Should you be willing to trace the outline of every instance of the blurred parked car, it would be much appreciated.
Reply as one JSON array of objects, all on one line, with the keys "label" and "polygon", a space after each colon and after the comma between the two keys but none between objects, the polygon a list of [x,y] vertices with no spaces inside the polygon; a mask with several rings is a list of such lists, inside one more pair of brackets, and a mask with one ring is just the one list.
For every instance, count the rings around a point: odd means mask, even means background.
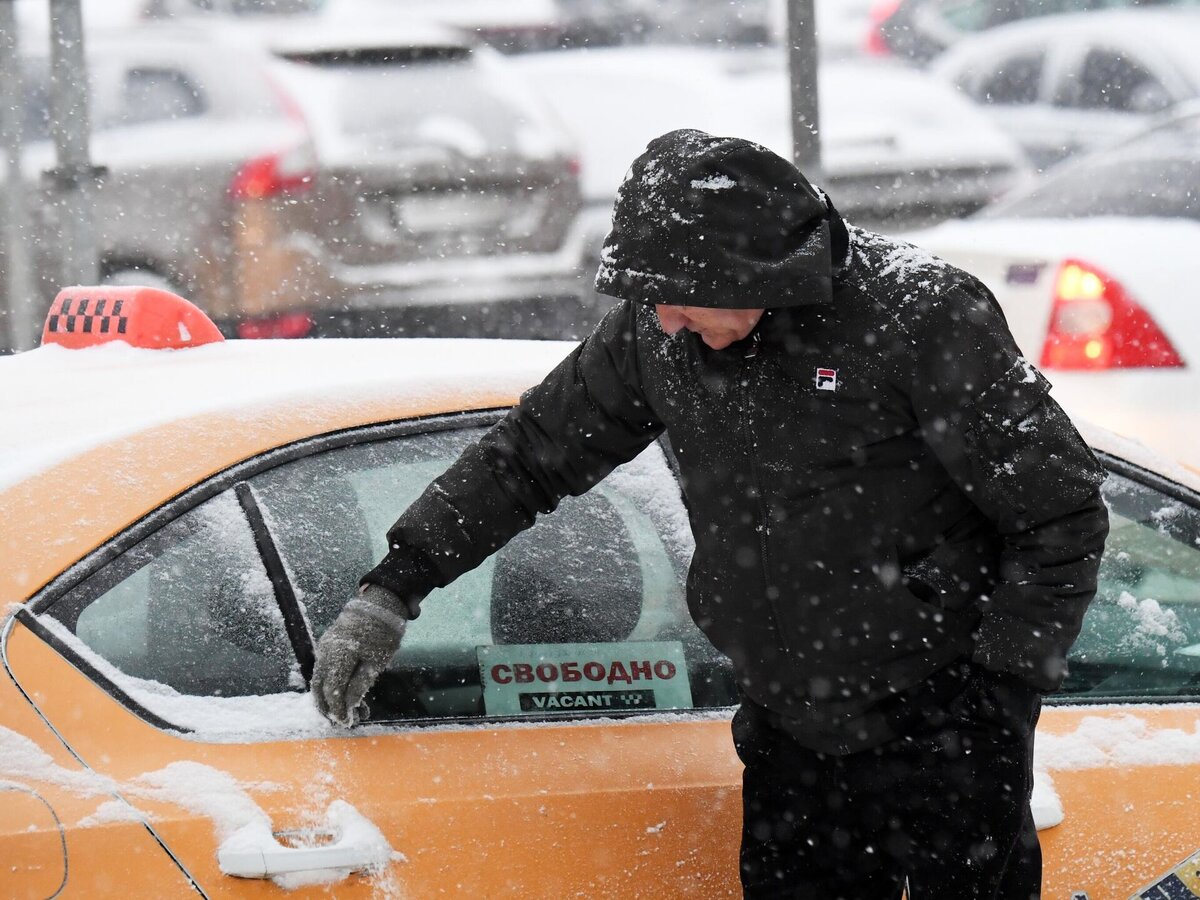
[{"label": "blurred parked car", "polygon": [[518,53],[574,46],[608,46],[626,44],[702,43],[763,44],[771,38],[771,5],[774,0],[541,0],[306,0],[122,0],[142,3],[146,17],[220,16],[247,19],[321,14],[353,15],[366,22],[399,15],[459,28],[505,53]]},{"label": "blurred parked car", "polygon": [[567,29],[565,16],[556,0],[506,0],[502,4],[490,0],[123,0],[142,3],[142,17],[162,19],[236,19],[246,22],[275,20],[336,17],[343,20],[354,19],[364,24],[380,22],[411,21],[434,22],[458,29],[502,52],[519,52],[548,49],[559,46]]},{"label": "blurred parked car", "polygon": [[957,85],[1023,147],[1034,164],[1042,169],[1080,150],[1096,147],[1137,131],[1171,105],[1200,96],[1200,9],[1115,11],[1051,17],[1007,25],[963,41],[932,64],[931,72]]},{"label": "blurred parked car", "polygon": [[[95,218],[102,276],[119,281],[135,270],[143,280],[154,278],[191,291],[214,315],[233,317],[245,301],[240,282],[244,211],[258,201],[250,191],[284,194],[307,188],[316,166],[306,129],[288,109],[266,74],[267,56],[179,33],[90,35],[87,44],[91,90],[92,154],[107,170],[96,196]],[[31,35],[24,43],[24,135],[27,145],[23,161],[31,219],[28,240],[39,296],[36,317],[39,321],[60,282],[60,223],[73,212],[60,206],[53,183],[41,175],[54,166],[49,103],[50,64],[43,45]],[[6,308],[4,283],[0,279],[0,309]]]},{"label": "blurred parked car", "polygon": [[[540,98],[496,51],[465,39],[450,29],[395,19],[364,22],[331,14],[327,17],[260,24],[254,33],[279,60],[272,73],[286,90],[311,133],[318,166],[310,198],[296,212],[308,215],[309,240],[275,257],[281,272],[311,266],[318,280],[307,293],[320,297],[324,320],[313,325],[316,334],[432,334],[465,336],[566,337],[578,334],[578,272],[584,244],[578,214],[582,203],[576,146]],[[292,313],[295,307],[276,295],[277,313]]]},{"label": "blurred parked car", "polygon": [[771,0],[603,0],[556,0],[567,22],[573,46],[610,46],[630,44],[720,44],[725,46],[762,45],[770,40],[772,32]]},{"label": "blurred parked car", "polygon": [[1044,369],[1060,402],[1072,413],[1138,438],[1166,453],[1200,467],[1200,231],[1200,106],[1133,139],[1062,165],[1047,176],[971,218],[908,237],[982,279],[997,295],[1021,349]]},{"label": "blurred parked car", "polygon": [[871,14],[873,25],[868,38],[868,50],[879,53],[891,53],[918,63],[925,63],[970,35],[1012,22],[1049,15],[1076,13],[1102,9],[1166,6],[1197,6],[1199,0],[877,0]]},{"label": "blurred parked car", "polygon": [[[594,250],[607,229],[613,197],[629,165],[650,139],[673,128],[686,127],[752,139],[792,158],[789,76],[781,54],[773,50],[728,50],[692,47],[629,47],[525,55],[512,61],[541,91],[579,142],[583,166],[583,186]],[[926,222],[975,210],[1001,194],[1028,171],[1019,148],[958,94],[933,78],[907,67],[869,61],[824,62],[820,70],[822,163],[821,181],[845,216],[863,223]]]},{"label": "blurred parked car", "polygon": [[[93,84],[94,159],[109,170],[100,186],[96,212],[102,275],[110,281],[127,281],[130,272],[186,291],[228,331],[242,336],[419,333],[550,337],[571,335],[582,237],[572,231],[580,204],[577,162],[568,137],[495,52],[442,27],[411,25],[273,27],[268,39],[231,26],[143,25],[126,33],[89,36],[87,49]],[[25,167],[31,182],[52,165],[45,59],[30,60],[26,118],[30,142]],[[55,256],[58,217],[69,215],[46,184],[31,200],[37,267],[45,305],[59,276]]]},{"label": "blurred parked car", "polygon": [[[193,315],[148,331],[136,319],[145,294],[124,297],[125,339],[194,344],[170,353],[115,344],[65,321],[85,299],[112,312],[118,296],[68,291],[47,338],[91,348],[48,347],[0,360],[0,465],[0,647],[5,665],[0,685],[0,895],[108,897],[330,897],[737,897],[741,766],[732,749],[729,722],[736,696],[730,668],[688,617],[683,580],[692,548],[686,513],[664,448],[655,445],[582,497],[571,498],[469,574],[431,595],[370,699],[370,722],[349,731],[319,717],[307,693],[314,645],[365,568],[385,551],[385,530],[404,506],[570,348],[556,343],[406,340],[200,343],[215,331]],[[1044,850],[1047,898],[1186,897],[1199,863],[1193,787],[1200,772],[1200,479],[1128,440],[1087,428],[1086,435],[1110,473],[1103,489],[1112,522],[1095,599],[1070,658],[1070,676],[1038,721],[1033,812]]]}]

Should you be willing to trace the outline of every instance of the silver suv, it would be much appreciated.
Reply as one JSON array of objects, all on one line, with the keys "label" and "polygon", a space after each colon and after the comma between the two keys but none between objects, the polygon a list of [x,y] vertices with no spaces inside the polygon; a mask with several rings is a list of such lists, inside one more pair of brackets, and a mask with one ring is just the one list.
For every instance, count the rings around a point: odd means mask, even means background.
[{"label": "silver suv", "polygon": [[[207,26],[146,25],[119,34],[89,35],[87,50],[93,102],[93,158],[108,170],[98,192],[96,215],[103,277],[115,281],[158,282],[197,301],[231,336],[267,336],[440,334],[545,337],[571,336],[587,324],[577,304],[583,237],[575,233],[580,200],[577,160],[568,141],[494,52],[434,27],[276,30],[270,39]],[[51,168],[45,59],[32,54],[25,63],[27,159],[38,297],[46,307],[57,289],[56,237],[64,210],[37,174]]]}]

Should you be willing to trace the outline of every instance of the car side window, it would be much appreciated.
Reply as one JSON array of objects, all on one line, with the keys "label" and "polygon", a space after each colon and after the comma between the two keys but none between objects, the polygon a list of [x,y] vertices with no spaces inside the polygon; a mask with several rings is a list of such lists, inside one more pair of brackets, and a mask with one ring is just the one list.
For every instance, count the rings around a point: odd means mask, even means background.
[{"label": "car side window", "polygon": [[304,686],[281,614],[246,519],[232,492],[225,492],[188,512],[122,554],[51,606],[48,614],[88,648],[130,680],[121,685],[136,692],[141,687],[160,694],[163,686],[183,695],[230,697],[276,693]]},{"label": "car side window", "polygon": [[205,110],[205,101],[198,87],[181,71],[169,68],[144,67],[130,69],[124,74],[119,105],[109,120],[102,123],[101,127],[111,128],[183,119],[202,115]]},{"label": "car side window", "polygon": [[1072,697],[1105,698],[1200,696],[1200,511],[1196,506],[1123,476],[1111,473],[1102,490],[1110,511],[1110,532],[1100,570],[1098,592],[1085,617],[1081,633],[1069,656],[1069,674],[1062,691]]},{"label": "car side window", "polygon": [[[167,722],[204,731],[210,721],[235,709],[250,730],[271,727],[258,710],[281,708],[279,695],[306,690],[302,660],[354,591],[360,577],[386,553],[386,532],[396,517],[483,429],[456,429],[333,447],[261,472],[196,506],[122,552],[39,613],[46,628],[140,706]],[[474,570],[430,595],[369,700],[375,721],[621,713],[652,710],[725,707],[737,702],[730,666],[691,621],[684,597],[683,580],[693,547],[680,492],[662,449],[656,444],[582,497],[570,497]],[[234,699],[265,697],[269,705],[230,706]]]},{"label": "car side window", "polygon": [[1023,105],[1036,103],[1040,95],[1045,55],[1043,49],[1025,52],[1004,58],[992,67],[989,73],[978,79],[972,90],[973,97],[980,103],[996,105]]},{"label": "car side window", "polygon": [[[684,601],[683,577],[692,541],[677,486],[660,448],[654,446],[582,497],[570,497],[474,570],[426,598],[391,666],[368,699],[374,720],[480,717],[725,706],[735,702],[728,665],[691,621]],[[315,637],[324,632],[362,576],[386,552],[386,532],[398,514],[482,432],[448,431],[332,450],[282,466],[251,480]]]},{"label": "car side window", "polygon": [[1170,92],[1145,66],[1120,51],[1101,48],[1096,48],[1088,52],[1074,84],[1064,91],[1059,99],[1059,105],[1086,110],[1102,110],[1115,112],[1144,113],[1160,111],[1171,104]]}]

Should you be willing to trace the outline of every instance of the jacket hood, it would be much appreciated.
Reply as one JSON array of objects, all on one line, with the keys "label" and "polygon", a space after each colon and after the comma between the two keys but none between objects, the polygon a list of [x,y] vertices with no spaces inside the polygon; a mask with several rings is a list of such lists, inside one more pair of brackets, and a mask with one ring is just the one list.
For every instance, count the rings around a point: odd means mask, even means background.
[{"label": "jacket hood", "polygon": [[611,230],[603,246],[595,287],[602,294],[644,303],[729,308],[776,308],[827,302],[832,294],[831,222],[845,231],[835,211],[793,164],[764,147],[743,139],[713,136],[697,130],[675,130],[654,139],[632,165],[617,193]]}]

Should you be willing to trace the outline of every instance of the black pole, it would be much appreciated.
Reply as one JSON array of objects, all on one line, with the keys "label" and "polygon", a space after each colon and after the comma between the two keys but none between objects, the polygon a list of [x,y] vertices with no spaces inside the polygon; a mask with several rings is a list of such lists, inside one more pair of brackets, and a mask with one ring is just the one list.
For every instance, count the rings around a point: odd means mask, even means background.
[{"label": "black pole", "polygon": [[50,0],[51,72],[50,80],[51,130],[56,152],[56,168],[45,174],[55,189],[55,218],[62,243],[62,264],[59,287],[96,283],[99,270],[94,206],[100,170],[91,164],[89,153],[90,133],[89,91],[80,0]]},{"label": "black pole", "polygon": [[817,182],[822,179],[822,168],[819,131],[820,123],[818,95],[818,63],[816,37],[814,0],[787,0],[788,23],[787,34],[791,97],[793,148],[793,161],[810,180]]},{"label": "black pole", "polygon": [[0,142],[2,146],[4,174],[3,205],[0,209],[0,248],[5,258],[3,287],[5,302],[0,308],[0,349],[3,349],[7,330],[7,347],[15,352],[33,347],[38,309],[32,277],[30,220],[28,210],[28,196],[22,170],[24,92],[14,0],[0,0]]}]

